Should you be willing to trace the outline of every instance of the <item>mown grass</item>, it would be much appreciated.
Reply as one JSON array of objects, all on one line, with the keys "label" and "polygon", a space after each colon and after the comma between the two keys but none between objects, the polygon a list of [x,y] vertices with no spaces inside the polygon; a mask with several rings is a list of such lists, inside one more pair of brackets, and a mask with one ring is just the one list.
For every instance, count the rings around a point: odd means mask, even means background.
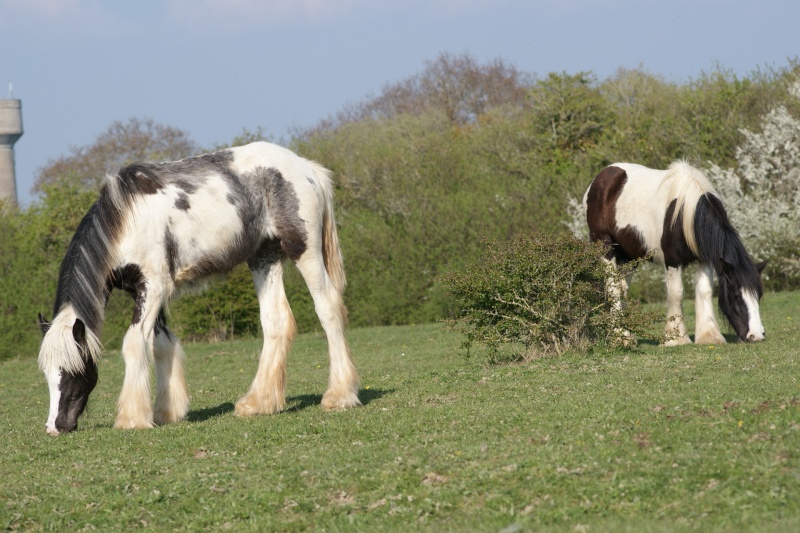
[{"label": "mown grass", "polygon": [[115,530],[128,529],[266,531],[341,530],[398,531],[560,531],[787,530],[800,528],[800,293],[767,294],[762,307],[769,340],[757,345],[690,346],[666,349],[644,341],[637,350],[568,354],[527,364],[489,366],[476,350],[468,360],[459,348],[462,338],[439,325],[354,329],[348,333],[362,379],[362,408],[327,414],[318,407],[328,374],[324,338],[317,334],[300,335],[290,357],[288,373],[288,413],[242,420],[233,416],[233,403],[247,388],[254,373],[260,340],[186,345],[192,409],[186,422],[145,431],[113,431],[114,408],[124,368],[118,354],[110,354],[100,362],[100,382],[77,432],[54,439],[44,434],[48,391],[33,357],[0,363],[0,527],[12,530]]}]

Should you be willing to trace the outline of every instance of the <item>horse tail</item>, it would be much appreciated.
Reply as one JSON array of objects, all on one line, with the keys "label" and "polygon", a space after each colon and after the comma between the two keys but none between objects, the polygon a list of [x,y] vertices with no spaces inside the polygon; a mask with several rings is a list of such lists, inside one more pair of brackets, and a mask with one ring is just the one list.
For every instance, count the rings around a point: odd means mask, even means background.
[{"label": "horse tail", "polygon": [[333,188],[331,178],[331,171],[315,163],[311,162],[314,173],[322,187],[323,191],[322,247],[324,266],[337,292],[342,293],[346,285],[346,278],[344,268],[344,263],[339,242],[333,206]]},{"label": "horse tail", "polygon": [[703,196],[709,195],[718,196],[712,184],[702,172],[685,161],[675,161],[668,167],[666,181],[669,185],[669,201],[677,201],[670,225],[674,226],[682,212],[682,230],[688,246],[694,255],[699,258],[703,257],[698,246],[695,228],[695,216],[698,203]]}]

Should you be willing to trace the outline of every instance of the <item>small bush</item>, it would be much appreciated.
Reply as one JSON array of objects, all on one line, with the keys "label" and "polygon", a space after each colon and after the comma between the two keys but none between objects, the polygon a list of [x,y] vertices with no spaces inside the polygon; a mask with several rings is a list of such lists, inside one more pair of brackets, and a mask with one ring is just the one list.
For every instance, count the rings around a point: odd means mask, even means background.
[{"label": "small bush", "polygon": [[606,285],[610,276],[624,275],[600,259],[604,252],[602,244],[579,240],[568,233],[519,236],[509,241],[488,243],[488,255],[461,271],[441,277],[442,284],[459,302],[449,323],[450,327],[459,330],[466,335],[465,347],[469,348],[476,342],[487,345],[491,361],[497,361],[500,347],[515,344],[520,345],[525,349],[516,357],[527,360],[572,349],[583,350],[594,344],[609,346],[631,346],[635,344],[635,336],[642,333],[659,318],[635,304],[628,305],[622,314],[614,312],[606,295]]}]

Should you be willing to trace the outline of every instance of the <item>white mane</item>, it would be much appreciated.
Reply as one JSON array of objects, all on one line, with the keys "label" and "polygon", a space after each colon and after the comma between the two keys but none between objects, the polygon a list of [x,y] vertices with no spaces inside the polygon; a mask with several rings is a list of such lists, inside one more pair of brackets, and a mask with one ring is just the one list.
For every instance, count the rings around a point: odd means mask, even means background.
[{"label": "white mane", "polygon": [[[56,370],[60,368],[64,371],[75,374],[84,370],[85,363],[81,355],[79,347],[73,336],[73,327],[77,318],[72,306],[66,306],[55,317],[43,339],[38,358],[39,368],[46,373],[52,369]],[[91,330],[86,327],[86,339],[89,358],[95,361],[99,359],[102,349],[101,342]]]},{"label": "white mane", "polygon": [[669,199],[676,199],[676,206],[672,216],[671,225],[675,224],[683,208],[683,230],[684,236],[690,249],[696,256],[700,256],[695,236],[694,221],[697,203],[701,197],[708,194],[718,196],[712,184],[701,171],[683,161],[675,161],[668,168],[663,184],[669,187]]}]

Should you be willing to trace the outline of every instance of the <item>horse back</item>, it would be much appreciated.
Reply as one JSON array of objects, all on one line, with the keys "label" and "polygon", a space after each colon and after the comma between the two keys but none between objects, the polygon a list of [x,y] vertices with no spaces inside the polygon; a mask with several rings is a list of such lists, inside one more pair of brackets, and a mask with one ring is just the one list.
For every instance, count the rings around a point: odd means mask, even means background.
[{"label": "horse back", "polygon": [[660,237],[660,226],[654,223],[659,214],[652,211],[653,197],[657,192],[659,181],[657,176],[650,174],[646,168],[639,165],[622,163],[608,166],[596,176],[585,193],[584,200],[591,240],[602,242],[609,246],[608,259],[615,258],[619,262],[625,262],[643,257],[649,252],[657,248]]},{"label": "horse back", "polygon": [[126,229],[119,242],[120,265],[136,264],[151,275],[161,276],[165,285],[176,287],[201,281],[210,275],[227,272],[240,263],[249,261],[269,242],[277,242],[288,257],[296,261],[308,248],[315,234],[320,232],[325,201],[331,189],[327,173],[318,170],[317,165],[280,146],[264,143],[252,144],[179,161],[147,165],[146,169],[137,169],[134,178],[153,182],[146,188],[138,187],[129,203]]}]

